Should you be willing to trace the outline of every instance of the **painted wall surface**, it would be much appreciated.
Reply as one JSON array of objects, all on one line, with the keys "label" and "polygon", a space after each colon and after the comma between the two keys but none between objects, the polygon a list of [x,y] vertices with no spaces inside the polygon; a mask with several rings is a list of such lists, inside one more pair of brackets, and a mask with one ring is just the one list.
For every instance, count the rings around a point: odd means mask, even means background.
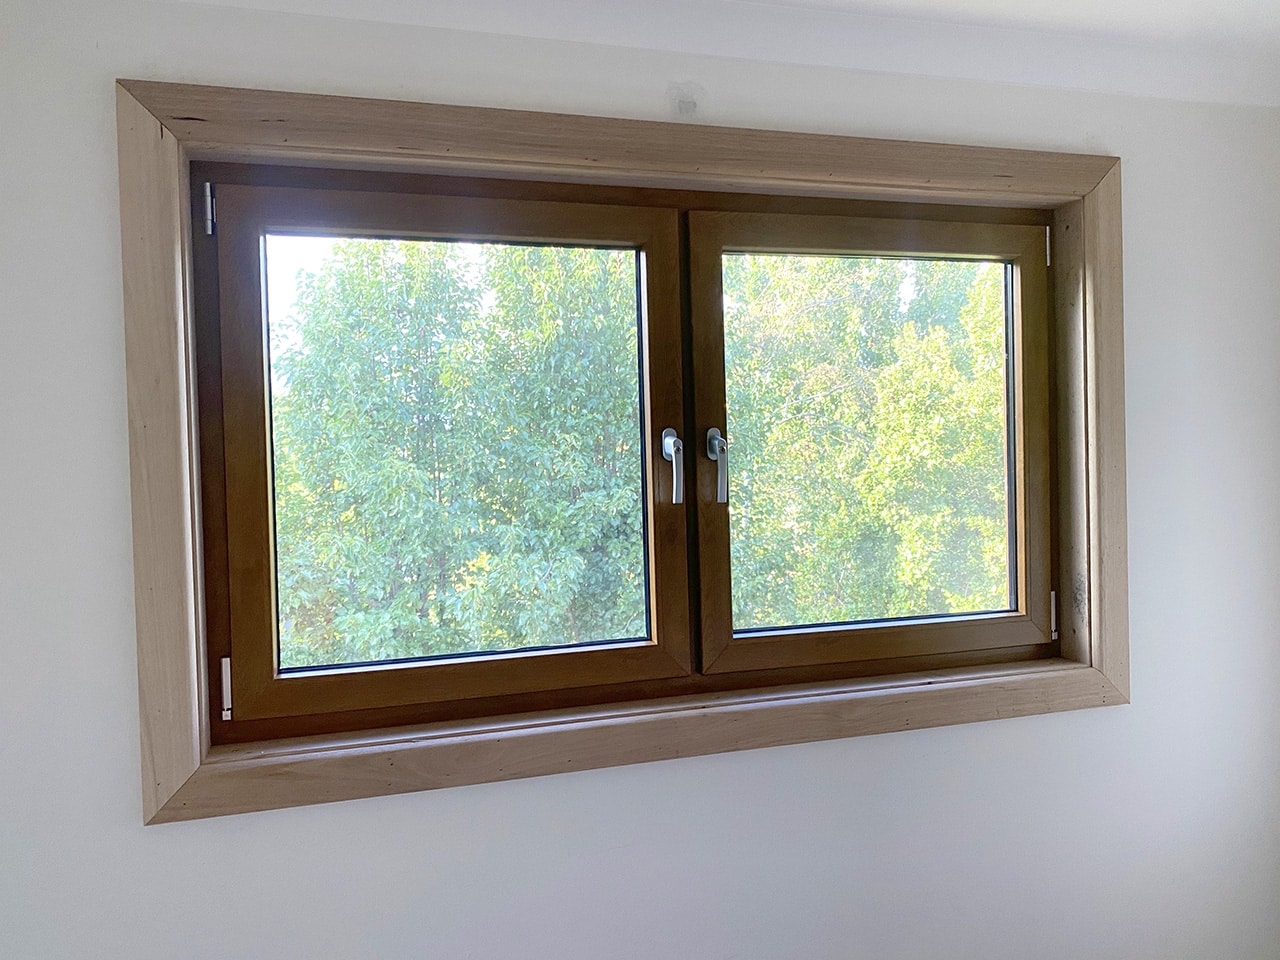
[{"label": "painted wall surface", "polygon": [[[0,956],[18,958],[680,958],[1106,960],[1280,957],[1280,544],[1280,286],[1280,111],[672,53],[186,4],[3,1],[0,20]],[[113,93],[117,75],[663,119],[671,117],[670,83],[699,85],[698,120],[714,123],[1119,154],[1124,163],[1133,702],[1130,706],[725,755],[151,828],[141,827]]]}]

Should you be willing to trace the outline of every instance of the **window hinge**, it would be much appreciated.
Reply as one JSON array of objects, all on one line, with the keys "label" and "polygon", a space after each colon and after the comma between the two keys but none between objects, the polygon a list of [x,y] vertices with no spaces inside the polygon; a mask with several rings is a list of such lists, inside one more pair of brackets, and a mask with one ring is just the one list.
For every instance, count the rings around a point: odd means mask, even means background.
[{"label": "window hinge", "polygon": [[1057,595],[1056,591],[1051,591],[1050,598],[1050,621],[1051,639],[1055,641],[1059,639],[1058,621],[1058,610]]},{"label": "window hinge", "polygon": [[1052,266],[1051,255],[1051,228],[1047,226],[1045,228],[1046,252],[1046,266]]},{"label": "window hinge", "polygon": [[213,235],[214,229],[216,222],[216,208],[212,185],[210,182],[205,182],[203,186],[204,220],[205,235]]},{"label": "window hinge", "polygon": [[231,682],[231,657],[223,657],[220,664],[221,668],[221,690],[222,700],[221,719],[229,722],[232,718]]}]

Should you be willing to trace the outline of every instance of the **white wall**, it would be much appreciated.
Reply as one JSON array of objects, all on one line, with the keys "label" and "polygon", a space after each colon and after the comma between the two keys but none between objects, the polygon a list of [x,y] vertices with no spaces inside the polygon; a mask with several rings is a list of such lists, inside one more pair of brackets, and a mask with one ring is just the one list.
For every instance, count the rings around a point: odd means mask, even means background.
[{"label": "white wall", "polygon": [[[17,958],[783,958],[1045,958],[1280,958],[1280,517],[1274,483],[1280,472],[1280,160],[1280,111],[836,70],[177,4],[2,1],[0,39],[0,955]],[[691,81],[704,87],[698,118],[719,123],[1113,153],[1124,158],[1133,706],[733,754],[143,829],[140,802],[112,78],[120,75],[657,118],[669,117],[668,83]]]}]

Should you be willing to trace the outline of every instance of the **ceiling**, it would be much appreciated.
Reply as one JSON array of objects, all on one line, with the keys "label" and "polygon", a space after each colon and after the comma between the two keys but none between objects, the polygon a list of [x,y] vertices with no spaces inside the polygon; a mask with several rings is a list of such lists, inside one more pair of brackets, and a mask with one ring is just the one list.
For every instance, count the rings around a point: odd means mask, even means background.
[{"label": "ceiling", "polygon": [[890,0],[159,0],[335,18],[410,25],[687,54],[947,78],[1025,84],[1187,100],[1280,106],[1280,0]]},{"label": "ceiling", "polygon": [[733,0],[741,3],[822,10],[855,14],[1104,36],[1152,42],[1188,40],[1280,44],[1280,0],[1075,0],[1053,3],[1031,0]]}]

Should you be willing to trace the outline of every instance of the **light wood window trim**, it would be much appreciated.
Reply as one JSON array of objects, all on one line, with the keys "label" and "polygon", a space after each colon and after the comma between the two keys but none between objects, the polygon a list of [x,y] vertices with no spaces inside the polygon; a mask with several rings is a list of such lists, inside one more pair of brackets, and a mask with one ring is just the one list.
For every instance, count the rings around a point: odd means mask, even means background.
[{"label": "light wood window trim", "polygon": [[[148,824],[724,751],[1114,704],[1128,701],[1127,574],[1119,160],[1115,158],[798,134],[120,80],[117,105],[144,819]],[[211,747],[205,683],[198,468],[192,366],[188,163],[193,159],[302,163],[631,185],[1044,208],[1053,212],[1053,277],[1057,311],[1058,395],[1058,505],[1061,658],[748,691],[349,734]]]}]

